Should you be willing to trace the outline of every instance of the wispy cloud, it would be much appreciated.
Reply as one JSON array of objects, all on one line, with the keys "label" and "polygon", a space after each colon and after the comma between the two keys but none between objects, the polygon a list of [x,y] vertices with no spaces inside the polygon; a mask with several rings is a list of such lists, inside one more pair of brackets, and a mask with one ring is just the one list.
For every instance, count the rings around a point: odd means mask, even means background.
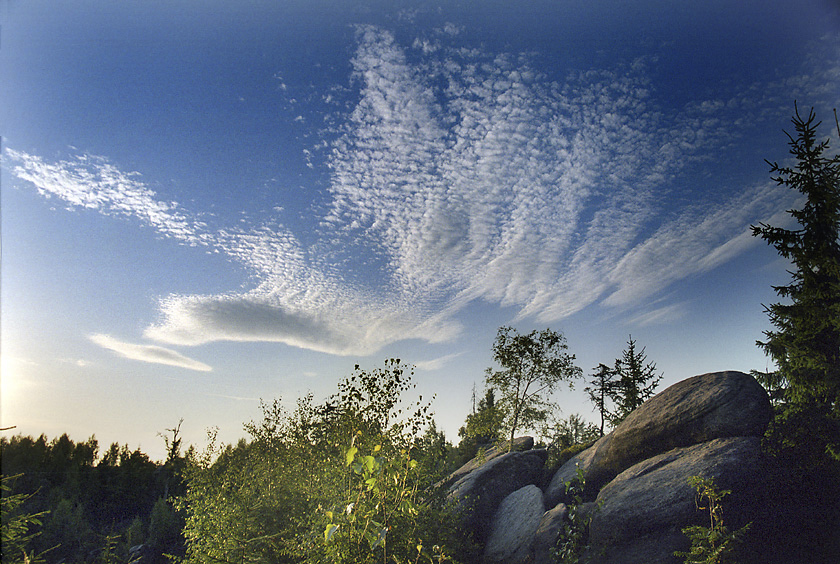
[{"label": "wispy cloud", "polygon": [[[451,340],[462,330],[456,314],[473,299],[517,308],[520,316],[551,323],[593,304],[623,308],[644,303],[675,282],[708,271],[739,255],[756,242],[747,232],[749,224],[768,219],[791,205],[790,196],[774,186],[687,186],[688,169],[725,156],[726,151],[764,110],[778,112],[790,89],[828,92],[840,82],[836,49],[823,72],[736,89],[717,99],[698,99],[676,109],[665,104],[650,77],[655,60],[639,59],[617,67],[574,72],[560,82],[537,71],[528,55],[449,47],[455,28],[401,45],[390,31],[372,26],[357,27],[352,80],[357,96],[319,145],[329,147],[329,202],[312,221],[320,224],[320,241],[305,247],[290,229],[278,223],[210,229],[199,213],[155,193],[138,174],[122,172],[105,158],[86,155],[53,163],[36,156],[7,148],[14,174],[73,208],[91,208],[105,214],[133,218],[182,243],[210,248],[249,268],[255,281],[250,289],[215,295],[167,295],[160,298],[160,319],[145,330],[145,337],[174,345],[195,345],[212,341],[273,341],[334,354],[368,354],[393,341],[414,338],[434,342]],[[93,340],[127,357],[201,369],[202,365],[167,349],[127,344],[99,334]],[[681,306],[658,305],[636,320],[642,324],[677,319]],[[362,267],[356,260],[360,253],[368,258]]]},{"label": "wispy cloud", "polygon": [[97,210],[107,215],[130,217],[153,227],[164,236],[176,238],[191,244],[204,243],[201,233],[204,227],[203,223],[188,218],[177,202],[168,202],[157,199],[155,193],[139,180],[140,174],[136,172],[123,172],[103,157],[82,154],[71,160],[64,160],[54,163],[47,163],[41,157],[6,148],[7,155],[17,163],[12,169],[15,175],[34,184],[40,193],[47,197],[55,196],[63,200],[70,208],[79,207]]},{"label": "wispy cloud", "polygon": [[684,301],[651,309],[635,316],[628,323],[642,327],[651,325],[668,324],[683,318],[687,313],[687,305]]},{"label": "wispy cloud", "polygon": [[438,370],[448,364],[453,360],[461,355],[461,352],[452,354],[437,358],[413,363],[416,369],[420,371],[431,371]]},{"label": "wispy cloud", "polygon": [[158,346],[150,345],[142,345],[124,342],[104,334],[90,335],[90,340],[96,344],[129,359],[145,362],[179,367],[191,370],[206,372],[213,370],[210,366],[185,356],[173,350]]}]

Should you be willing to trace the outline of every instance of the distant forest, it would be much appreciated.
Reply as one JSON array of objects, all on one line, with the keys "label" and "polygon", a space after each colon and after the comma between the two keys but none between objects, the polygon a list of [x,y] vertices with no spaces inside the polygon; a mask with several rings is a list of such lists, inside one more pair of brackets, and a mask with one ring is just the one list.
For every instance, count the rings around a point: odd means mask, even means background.
[{"label": "distant forest", "polygon": [[[184,493],[183,470],[186,459],[180,455],[177,428],[171,441],[168,437],[169,455],[165,462],[155,462],[139,449],[133,450],[115,443],[102,453],[95,437],[76,443],[66,435],[50,440],[44,434],[37,438],[19,435],[0,438],[0,459],[2,463],[4,506],[10,496],[17,495],[18,509],[36,517],[36,533],[28,542],[28,552],[41,555],[49,562],[82,562],[131,561],[141,557],[148,562],[166,562],[164,554],[183,555],[182,521],[168,500]],[[3,543],[3,562],[16,561],[18,557]],[[4,510],[4,520],[14,517]],[[4,541],[9,524],[4,522]]]}]

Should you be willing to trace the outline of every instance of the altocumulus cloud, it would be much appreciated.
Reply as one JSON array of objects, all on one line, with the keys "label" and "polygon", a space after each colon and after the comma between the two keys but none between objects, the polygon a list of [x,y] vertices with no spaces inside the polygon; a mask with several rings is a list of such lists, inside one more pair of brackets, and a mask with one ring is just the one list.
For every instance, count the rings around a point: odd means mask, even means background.
[{"label": "altocumulus cloud", "polygon": [[198,371],[212,371],[211,367],[199,361],[189,358],[173,350],[158,346],[150,345],[142,345],[123,342],[105,334],[94,334],[89,337],[91,341],[100,346],[110,350],[126,358],[151,363],[168,365]]},{"label": "altocumulus cloud", "polygon": [[[649,75],[654,61],[642,59],[612,68],[575,72],[559,82],[538,71],[529,56],[446,46],[451,34],[440,34],[432,48],[421,40],[403,47],[388,29],[360,25],[351,64],[355,99],[324,134],[330,175],[329,202],[314,220],[323,232],[316,245],[306,248],[291,230],[278,223],[210,229],[198,213],[158,196],[134,173],[123,173],[106,159],[88,154],[50,164],[37,156],[9,149],[13,174],[69,205],[135,219],[182,243],[210,248],[249,268],[255,281],[250,289],[215,295],[172,295],[159,298],[160,319],[145,330],[145,337],[176,345],[195,345],[212,341],[273,341],[334,354],[368,354],[393,341],[414,338],[435,342],[450,340],[462,331],[456,313],[474,299],[518,308],[519,316],[554,322],[592,304],[623,308],[643,303],[676,281],[716,267],[756,243],[746,234],[749,224],[768,219],[791,205],[790,196],[769,183],[746,189],[729,186],[684,187],[686,168],[720,156],[723,146],[738,141],[739,129],[767,111],[779,114],[779,99],[790,99],[790,83],[817,93],[837,87],[837,52],[821,72],[733,90],[726,98],[695,101],[677,109],[662,106]],[[94,341],[132,359],[195,363],[167,349],[122,343],[99,334]],[[375,280],[352,269],[357,251],[377,258]],[[674,320],[684,308],[660,305],[639,321]],[[740,126],[721,116],[739,115]],[[673,205],[691,199],[690,207]]]}]

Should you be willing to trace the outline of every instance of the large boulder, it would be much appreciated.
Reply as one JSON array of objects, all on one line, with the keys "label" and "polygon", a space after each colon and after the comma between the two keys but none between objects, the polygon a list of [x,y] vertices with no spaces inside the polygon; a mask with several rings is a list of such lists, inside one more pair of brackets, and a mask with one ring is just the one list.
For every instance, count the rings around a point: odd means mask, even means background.
[{"label": "large boulder", "polygon": [[679,560],[672,556],[675,550],[688,550],[689,540],[681,531],[684,526],[707,523],[708,515],[698,510],[695,504],[695,492],[687,482],[689,476],[713,478],[718,488],[733,491],[723,502],[723,521],[730,530],[736,530],[765,511],[767,499],[763,484],[765,467],[758,436],[717,439],[688,447],[678,448],[650,458],[625,470],[600,491],[596,501],[600,507],[593,516],[590,526],[590,563],[595,564],[675,564]]},{"label": "large boulder", "polygon": [[532,564],[556,564],[556,559],[551,555],[551,550],[556,544],[563,527],[564,522],[568,517],[568,507],[561,503],[544,513],[540,521],[535,534],[532,549]]},{"label": "large boulder", "polygon": [[497,445],[491,446],[450,474],[443,480],[436,485],[439,487],[449,487],[463,477],[482,465],[491,460],[507,453],[512,450],[517,452],[526,451],[533,449],[534,443],[534,438],[530,436],[522,436],[514,439],[513,444],[513,448],[509,449],[510,441],[505,441]]},{"label": "large boulder", "polygon": [[462,477],[450,487],[448,496],[459,516],[464,530],[472,532],[475,540],[482,543],[486,541],[490,532],[490,526],[497,509],[501,503],[508,495],[525,486],[539,482],[547,455],[544,449],[521,452],[511,452],[492,459]]},{"label": "large boulder", "polygon": [[741,372],[727,371],[700,375],[678,382],[652,398],[635,410],[611,433],[601,439],[587,451],[566,463],[558,472],[562,477],[554,480],[547,490],[549,503],[558,499],[559,481],[574,472],[573,462],[582,463],[585,475],[587,496],[591,498],[606,484],[623,471],[639,462],[678,447],[685,447],[719,438],[752,436],[759,437],[764,434],[772,413],[767,393],[752,376]]},{"label": "large boulder", "polygon": [[[609,440],[609,435],[603,437],[591,447],[579,453],[570,459],[557,470],[546,488],[544,493],[546,506],[551,507],[561,503],[569,504],[572,500],[566,493],[566,484],[578,478],[577,470],[579,467],[585,477],[589,472],[598,446],[604,441]],[[597,492],[589,497],[593,499]]]},{"label": "large boulder", "polygon": [[544,513],[543,493],[536,485],[528,485],[508,495],[502,502],[497,510],[493,520],[491,531],[484,552],[484,563],[489,564],[503,563],[510,564],[521,564],[527,562],[531,557],[531,550],[534,543],[535,535]]}]

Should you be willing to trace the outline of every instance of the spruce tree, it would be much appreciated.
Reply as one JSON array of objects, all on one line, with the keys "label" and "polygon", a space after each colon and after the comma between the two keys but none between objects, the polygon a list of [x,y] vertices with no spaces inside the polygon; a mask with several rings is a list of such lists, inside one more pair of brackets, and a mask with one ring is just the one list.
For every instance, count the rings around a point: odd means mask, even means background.
[{"label": "spruce tree", "polygon": [[792,168],[768,161],[775,182],[802,194],[806,199],[803,207],[787,212],[797,221],[797,228],[789,229],[761,224],[752,227],[753,235],[761,237],[792,264],[790,284],[772,287],[783,301],[765,307],[771,322],[777,329],[764,332],[767,340],[756,342],[776,363],[781,376],[789,383],[788,400],[794,404],[821,406],[836,416],[840,410],[840,243],[837,238],[840,231],[840,155],[828,156],[829,140],[817,141],[817,130],[820,125],[816,120],[813,108],[804,119],[796,108],[793,124],[797,133],[795,137],[788,134],[790,151],[796,162]]},{"label": "spruce tree", "polygon": [[652,362],[648,362],[644,347],[636,352],[636,342],[630,335],[626,348],[623,352],[621,358],[616,359],[614,371],[616,379],[610,386],[610,396],[615,406],[614,410],[609,417],[610,423],[615,426],[625,419],[629,414],[653,395],[662,375],[656,373],[656,365]]},{"label": "spruce tree", "polygon": [[615,371],[603,363],[599,363],[595,373],[592,374],[592,379],[584,391],[588,393],[589,398],[593,403],[600,416],[600,423],[599,432],[600,436],[604,436],[604,432],[605,422],[610,419],[611,413],[608,406],[608,401],[616,382],[614,381]]}]

